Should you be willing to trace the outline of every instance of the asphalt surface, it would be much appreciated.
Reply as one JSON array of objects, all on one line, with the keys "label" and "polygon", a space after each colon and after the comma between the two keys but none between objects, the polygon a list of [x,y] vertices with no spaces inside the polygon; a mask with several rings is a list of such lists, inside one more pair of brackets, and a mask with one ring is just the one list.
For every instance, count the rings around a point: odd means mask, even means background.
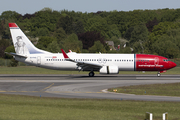
[{"label": "asphalt surface", "polygon": [[160,77],[155,76],[157,75],[110,75],[112,76],[104,75],[106,76],[101,75],[97,75],[94,77],[90,77],[83,75],[0,75],[0,93],[7,94],[13,94],[33,96],[48,97],[72,98],[83,98],[98,99],[108,99],[129,100],[152,101],[180,101],[180,97],[161,96],[147,95],[138,95],[118,93],[110,93],[106,91],[106,89],[111,88],[123,86],[138,85],[145,84],[168,83],[175,83],[180,82],[180,75],[163,75]]}]

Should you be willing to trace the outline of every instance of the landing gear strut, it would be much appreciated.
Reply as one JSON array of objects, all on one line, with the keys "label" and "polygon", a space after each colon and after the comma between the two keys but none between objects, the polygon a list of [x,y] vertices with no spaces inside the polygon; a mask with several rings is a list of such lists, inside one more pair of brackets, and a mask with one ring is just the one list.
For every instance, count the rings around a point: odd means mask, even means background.
[{"label": "landing gear strut", "polygon": [[94,76],[94,72],[92,71],[89,73],[89,77],[93,77]]},{"label": "landing gear strut", "polygon": [[158,72],[157,75],[159,78],[161,76],[160,72]]}]

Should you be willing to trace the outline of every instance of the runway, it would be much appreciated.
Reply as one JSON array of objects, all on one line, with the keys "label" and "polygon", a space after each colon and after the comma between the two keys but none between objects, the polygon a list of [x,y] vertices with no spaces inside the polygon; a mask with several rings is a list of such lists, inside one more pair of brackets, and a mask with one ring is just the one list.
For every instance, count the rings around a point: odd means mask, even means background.
[{"label": "runway", "polygon": [[70,98],[95,99],[106,99],[129,100],[152,101],[180,101],[180,97],[161,96],[147,95],[135,95],[131,94],[113,93],[106,92],[105,89],[123,86],[138,85],[145,84],[168,83],[175,83],[180,82],[180,75],[163,75],[160,77],[155,76],[157,75],[110,75],[112,76],[104,75],[97,75],[94,77],[89,77],[85,75],[0,75],[0,93],[7,94],[13,94],[33,96],[48,97]]}]

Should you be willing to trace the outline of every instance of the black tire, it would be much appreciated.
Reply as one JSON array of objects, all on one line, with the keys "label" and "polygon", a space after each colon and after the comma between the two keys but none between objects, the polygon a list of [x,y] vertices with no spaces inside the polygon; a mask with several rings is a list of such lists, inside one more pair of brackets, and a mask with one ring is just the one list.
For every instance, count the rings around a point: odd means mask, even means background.
[{"label": "black tire", "polygon": [[94,76],[94,72],[90,72],[89,75],[89,77],[93,77]]},{"label": "black tire", "polygon": [[160,77],[162,75],[159,73],[157,73],[157,76]]}]

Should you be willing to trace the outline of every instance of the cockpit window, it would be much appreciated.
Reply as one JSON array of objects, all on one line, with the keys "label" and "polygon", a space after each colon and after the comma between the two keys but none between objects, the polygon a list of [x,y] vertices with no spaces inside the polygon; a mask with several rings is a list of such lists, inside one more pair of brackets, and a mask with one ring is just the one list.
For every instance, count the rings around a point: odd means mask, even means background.
[{"label": "cockpit window", "polygon": [[163,61],[167,61],[166,62],[170,60],[168,59],[163,59]]}]

